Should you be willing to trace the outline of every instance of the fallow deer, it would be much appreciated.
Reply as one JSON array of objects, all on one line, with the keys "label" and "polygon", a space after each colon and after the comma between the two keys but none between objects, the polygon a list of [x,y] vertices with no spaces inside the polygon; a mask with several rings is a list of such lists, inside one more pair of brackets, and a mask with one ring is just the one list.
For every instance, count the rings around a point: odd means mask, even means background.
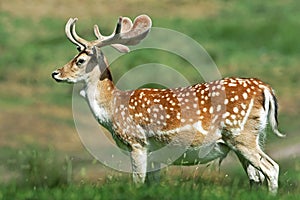
[{"label": "fallow deer", "polygon": [[71,83],[84,82],[85,86],[82,92],[94,116],[101,125],[110,131],[117,144],[129,150],[132,162],[133,180],[137,183],[144,183],[147,174],[150,174],[148,158],[150,154],[159,148],[171,143],[175,146],[185,146],[185,152],[178,158],[171,163],[175,165],[192,165],[206,163],[218,158],[223,159],[231,149],[238,157],[251,182],[260,183],[266,178],[270,192],[276,193],[278,188],[279,165],[270,158],[262,149],[265,128],[268,118],[273,132],[280,137],[285,137],[278,130],[277,112],[278,106],[273,90],[269,85],[255,78],[227,78],[206,83],[201,83],[186,87],[170,89],[153,89],[147,88],[128,91],[122,91],[115,87],[106,59],[102,52],[100,47],[110,45],[121,52],[129,52],[127,45],[135,45],[145,38],[150,30],[152,23],[150,18],[144,14],[136,18],[133,23],[126,17],[120,17],[113,34],[109,36],[103,36],[95,24],[94,33],[98,39],[91,41],[87,41],[77,35],[75,28],[76,18],[70,18],[65,27],[67,38],[78,47],[79,54],[65,65],[52,73],[52,77],[57,81]]}]

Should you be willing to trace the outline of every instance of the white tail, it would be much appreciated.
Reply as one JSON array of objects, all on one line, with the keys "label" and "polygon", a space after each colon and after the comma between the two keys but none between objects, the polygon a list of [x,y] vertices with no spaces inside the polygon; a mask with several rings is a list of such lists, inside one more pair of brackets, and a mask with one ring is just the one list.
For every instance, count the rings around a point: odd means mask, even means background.
[{"label": "white tail", "polygon": [[125,45],[134,45],[140,42],[147,34],[151,27],[151,20],[146,14],[136,18],[133,23],[127,17],[120,17],[114,32],[111,36],[103,36],[95,25],[94,32],[98,39],[90,42],[81,38],[76,34],[75,27],[76,19],[70,19],[66,25],[66,34],[70,41],[79,47],[79,54],[67,64],[53,72],[52,76],[55,80],[73,83],[82,80],[85,84],[83,93],[96,119],[111,132],[118,144],[127,147],[131,153],[133,176],[134,182],[143,182],[152,165],[159,166],[160,162],[167,162],[167,160],[155,160],[149,161],[149,155],[155,151],[157,147],[172,144],[186,148],[185,152],[180,157],[173,160],[173,164],[184,165],[191,165],[209,162],[218,158],[223,159],[231,149],[236,153],[249,177],[250,181],[261,183],[266,178],[270,192],[276,193],[278,186],[278,180],[279,166],[261,150],[259,138],[266,125],[268,114],[271,126],[277,136],[284,136],[277,130],[277,102],[270,86],[255,78],[227,78],[207,83],[200,83],[189,87],[170,89],[141,89],[130,91],[120,91],[115,87],[105,58],[100,48],[109,44],[121,52],[128,52],[129,48]]},{"label": "white tail", "polygon": [[280,132],[278,129],[278,105],[277,100],[275,96],[274,91],[272,91],[268,90],[267,95],[265,95],[266,101],[267,99],[270,103],[269,119],[270,125],[273,131],[277,136],[282,137],[286,137],[286,135],[281,133]]}]

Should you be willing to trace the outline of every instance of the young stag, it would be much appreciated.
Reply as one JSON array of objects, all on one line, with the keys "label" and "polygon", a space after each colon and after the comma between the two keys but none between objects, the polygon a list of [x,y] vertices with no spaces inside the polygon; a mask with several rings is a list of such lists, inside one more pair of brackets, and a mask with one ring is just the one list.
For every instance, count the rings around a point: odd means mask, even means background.
[{"label": "young stag", "polygon": [[171,162],[176,165],[191,165],[206,163],[218,158],[224,159],[230,150],[235,152],[248,176],[251,183],[262,183],[266,177],[269,189],[272,193],[276,193],[278,186],[279,165],[262,151],[264,133],[268,118],[273,131],[277,136],[284,137],[277,129],[277,102],[272,88],[267,84],[255,78],[227,78],[207,83],[201,83],[187,87],[171,89],[139,89],[131,91],[120,91],[114,85],[107,61],[100,48],[104,46],[110,45],[121,52],[128,52],[129,48],[125,45],[135,45],[145,38],[151,27],[151,19],[144,14],[136,18],[133,23],[127,17],[120,17],[113,34],[109,36],[102,36],[95,24],[94,32],[98,39],[93,41],[87,41],[78,36],[75,30],[75,23],[77,19],[70,19],[65,26],[65,31],[68,39],[78,47],[79,54],[64,66],[53,72],[52,76],[56,81],[74,83],[81,81],[85,83],[83,94],[94,116],[100,124],[109,130],[118,145],[127,148],[130,152],[132,162],[133,178],[134,182],[145,182],[146,174],[150,175],[150,166],[164,161],[155,160],[149,161],[151,153],[160,148],[172,144],[172,147],[184,147],[184,153]]}]

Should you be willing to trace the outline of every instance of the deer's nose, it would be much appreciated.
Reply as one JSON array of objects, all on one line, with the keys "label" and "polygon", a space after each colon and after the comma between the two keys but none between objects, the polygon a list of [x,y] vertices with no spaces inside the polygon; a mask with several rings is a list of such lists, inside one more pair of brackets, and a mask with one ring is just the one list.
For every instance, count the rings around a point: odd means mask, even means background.
[{"label": "deer's nose", "polygon": [[56,80],[57,82],[62,81],[55,76],[58,75],[60,73],[57,71],[53,71],[52,74],[52,78]]}]

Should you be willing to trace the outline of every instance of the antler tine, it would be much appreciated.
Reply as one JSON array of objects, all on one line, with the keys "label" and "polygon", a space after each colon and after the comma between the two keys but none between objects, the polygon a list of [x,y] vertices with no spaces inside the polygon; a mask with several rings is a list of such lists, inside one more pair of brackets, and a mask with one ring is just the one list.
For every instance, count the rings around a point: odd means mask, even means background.
[{"label": "antler tine", "polygon": [[87,41],[78,36],[75,30],[75,24],[78,19],[76,18],[70,18],[67,23],[65,27],[65,32],[69,40],[80,48],[80,50],[81,50],[85,49],[88,43]]},{"label": "antler tine", "polygon": [[131,20],[127,17],[123,17],[122,20],[122,28],[121,32],[123,32],[123,33],[128,31],[132,28],[133,24]]},{"label": "antler tine", "polygon": [[98,25],[94,25],[94,32],[95,36],[99,39],[97,40],[104,40],[105,39],[105,35],[104,37],[100,32]]},{"label": "antler tine", "polygon": [[82,50],[85,49],[88,45],[88,41],[87,41],[84,39],[78,36],[75,29],[75,22],[78,20],[76,19],[72,25],[71,28],[72,28],[71,31],[73,32],[71,32],[74,38],[83,48],[84,49],[80,49]]},{"label": "antler tine", "polygon": [[71,32],[71,27],[73,24],[74,23],[77,21],[77,18],[70,18],[66,24],[65,27],[65,32],[67,36],[67,37],[70,41],[76,45],[80,45],[78,43],[74,38]]},{"label": "antler tine", "polygon": [[120,34],[122,26],[122,16],[120,16],[117,24],[114,32],[114,35],[116,35]]}]

